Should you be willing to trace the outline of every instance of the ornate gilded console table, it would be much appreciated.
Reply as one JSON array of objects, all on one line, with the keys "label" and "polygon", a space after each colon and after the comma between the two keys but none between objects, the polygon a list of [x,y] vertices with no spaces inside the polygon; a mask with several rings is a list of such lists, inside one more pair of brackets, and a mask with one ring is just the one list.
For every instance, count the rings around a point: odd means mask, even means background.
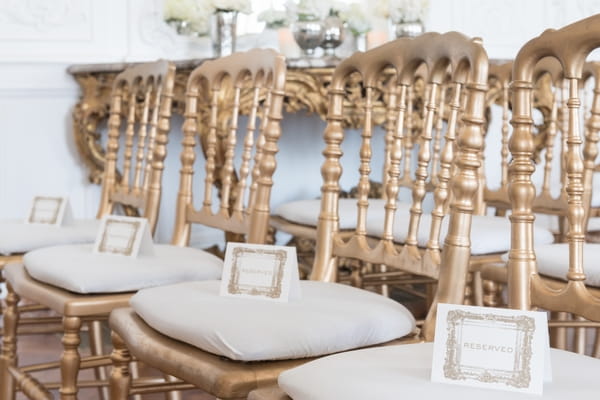
[{"label": "ornate gilded console table", "polygon": [[[74,65],[68,68],[68,72],[74,77],[81,89],[81,96],[73,111],[73,131],[77,148],[89,171],[89,180],[94,183],[100,183],[104,164],[104,155],[101,143],[101,131],[108,117],[110,94],[113,82],[117,74],[131,64],[124,63],[105,64]],[[297,112],[301,110],[316,114],[325,120],[327,112],[327,90],[335,64],[325,64],[322,60],[316,60],[310,65],[304,60],[289,60],[286,87],[285,108],[286,112]],[[174,113],[183,115],[186,83],[190,72],[204,60],[194,60],[176,61],[177,70],[174,97]],[[352,126],[358,124],[349,115],[347,123]]]}]

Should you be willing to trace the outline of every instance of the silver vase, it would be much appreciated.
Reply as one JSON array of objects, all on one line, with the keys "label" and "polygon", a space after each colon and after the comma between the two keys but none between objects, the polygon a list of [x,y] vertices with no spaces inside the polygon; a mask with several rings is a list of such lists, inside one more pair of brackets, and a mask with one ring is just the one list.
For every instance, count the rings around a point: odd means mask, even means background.
[{"label": "silver vase", "polygon": [[322,23],[317,20],[310,20],[306,21],[296,21],[292,26],[292,32],[295,40],[303,52],[304,56],[308,57],[312,57],[316,48],[320,45],[323,39],[323,34],[324,32]]},{"label": "silver vase", "polygon": [[333,16],[331,15],[324,19],[323,24],[323,39],[320,45],[324,50],[324,56],[335,57],[335,49],[341,45],[344,39],[344,22],[337,16]]},{"label": "silver vase", "polygon": [[219,57],[229,55],[235,52],[236,44],[236,28],[238,11],[229,11],[217,10],[211,17],[211,38],[214,57]]},{"label": "silver vase", "polygon": [[420,35],[425,32],[425,28],[423,22],[419,20],[412,20],[410,21],[401,21],[394,23],[395,27],[395,33],[397,38],[406,37],[415,37]]}]

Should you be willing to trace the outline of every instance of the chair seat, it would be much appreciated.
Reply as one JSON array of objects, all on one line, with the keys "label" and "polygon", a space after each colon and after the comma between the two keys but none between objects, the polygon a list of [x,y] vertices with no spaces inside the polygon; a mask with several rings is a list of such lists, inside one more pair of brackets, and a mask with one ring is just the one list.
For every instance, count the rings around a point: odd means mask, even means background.
[{"label": "chair seat", "polygon": [[[506,217],[484,216],[473,216],[471,239],[472,241],[471,251],[473,255],[482,255],[508,252],[510,245],[510,221]],[[310,226],[316,226],[320,209],[320,200],[303,200],[287,203],[276,209],[275,214],[288,221]],[[385,200],[379,199],[369,199],[370,203],[367,220],[367,233],[372,236],[381,237],[383,233],[384,223],[384,208]],[[395,215],[394,230],[395,242],[402,243],[406,240],[410,215],[409,213],[410,205],[405,203],[398,203],[398,208]],[[354,229],[356,225],[356,199],[340,199],[339,206],[340,230]],[[431,219],[430,214],[424,214],[421,219],[417,240],[420,247],[425,247],[429,238]],[[534,237],[536,244],[546,244],[553,243],[555,237],[549,229],[535,227]],[[449,219],[444,217],[440,241],[442,245],[446,235]]]},{"label": "chair seat", "polygon": [[592,191],[591,206],[594,207],[600,207],[600,174],[596,173],[593,174]]},{"label": "chair seat", "polygon": [[[539,396],[495,390],[437,383],[432,383],[430,379],[433,348],[433,343],[421,343],[359,350],[330,356],[313,361],[282,373],[278,381],[280,387],[295,400],[329,400],[333,399],[356,400],[370,399],[387,400],[395,400],[402,398],[478,400],[534,399]],[[597,376],[600,369],[600,360],[564,351],[551,349],[551,362],[553,373],[553,380],[544,384],[544,400],[571,398],[575,399],[596,398],[600,392],[600,381]]]},{"label": "chair seat", "polygon": [[[549,245],[539,246],[535,247],[538,269],[540,274],[563,280],[566,280],[566,275],[568,271],[569,259],[569,251],[567,242]],[[586,243],[583,247],[583,259],[586,277],[586,284],[596,287],[600,287],[600,265],[597,260],[600,259],[600,244]]]},{"label": "chair seat", "polygon": [[[272,213],[288,221],[316,228],[321,207],[321,199],[313,199],[311,200],[302,200],[294,201],[282,204]],[[338,207],[339,219],[339,226],[340,230],[347,230],[354,229],[356,225],[357,211],[357,199],[347,198],[339,199]],[[374,217],[373,213],[383,215],[385,200],[381,199],[369,199],[369,218]],[[410,206],[403,203],[399,203],[399,209],[404,208],[408,209]]]},{"label": "chair seat", "polygon": [[[286,360],[251,363],[234,361],[208,353],[197,348],[165,336],[148,326],[135,312],[132,308],[119,308],[111,312],[109,322],[111,329],[124,339],[131,354],[143,361],[145,365],[158,368],[163,372],[177,377],[217,396],[224,399],[245,398],[250,391],[259,387],[275,384],[278,376],[281,372],[313,359]],[[190,314],[185,317],[190,320]]]},{"label": "chair seat", "polygon": [[220,282],[216,281],[192,282],[141,290],[129,301],[133,308],[148,325],[167,336],[190,344],[208,352],[234,360],[251,361],[306,358],[387,342],[405,336],[415,329],[415,321],[412,315],[405,307],[390,299],[371,292],[340,284],[308,281],[301,281],[302,299],[285,303],[219,296]]},{"label": "chair seat", "polygon": [[36,280],[77,293],[85,294],[98,293],[114,293],[135,291],[144,288],[193,280],[219,279],[222,273],[222,260],[211,254],[198,249],[168,245],[155,244],[153,256],[139,255],[135,258],[108,254],[93,254],[91,244],[84,245],[71,245],[47,247],[26,253],[23,260],[28,273]]},{"label": "chair seat", "polygon": [[23,253],[44,247],[58,245],[88,243],[94,243],[99,225],[99,221],[95,219],[83,220],[73,220],[69,225],[57,226],[46,224],[26,224],[18,220],[4,220],[0,221],[0,254],[5,255]]},{"label": "chair seat", "polygon": [[[488,216],[473,216],[471,232],[471,254],[476,255],[483,255],[507,252],[510,248],[510,241],[511,227],[510,220],[504,217]],[[395,216],[394,229],[393,233],[395,241],[399,243],[404,243],[406,239],[410,217],[408,212],[404,213],[397,213]],[[419,247],[425,247],[429,239],[429,235],[431,223],[431,215],[425,213],[421,218],[417,240]],[[369,218],[367,221],[367,234],[378,237],[382,237],[384,228],[383,219]],[[547,244],[553,243],[554,237],[550,230],[542,228],[535,228],[534,233],[534,238],[536,245]],[[440,236],[440,243],[443,244],[447,231],[449,222],[449,218],[443,218]]]},{"label": "chair seat", "polygon": [[3,272],[6,280],[12,287],[17,294],[26,294],[27,299],[46,306],[62,315],[79,317],[94,316],[106,316],[115,308],[127,306],[132,293],[130,292],[126,293],[87,295],[77,294],[39,281],[32,278],[27,272],[23,264],[17,263],[13,263],[6,266]]}]

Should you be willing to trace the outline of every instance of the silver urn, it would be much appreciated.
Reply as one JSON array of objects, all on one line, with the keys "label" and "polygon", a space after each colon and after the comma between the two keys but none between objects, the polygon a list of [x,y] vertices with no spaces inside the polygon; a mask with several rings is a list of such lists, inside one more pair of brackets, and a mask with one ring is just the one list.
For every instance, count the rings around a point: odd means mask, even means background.
[{"label": "silver urn", "polygon": [[324,30],[321,21],[317,20],[300,20],[295,22],[294,22],[291,28],[294,38],[300,48],[302,49],[304,56],[309,57],[313,56],[316,48],[321,44],[323,40]]}]

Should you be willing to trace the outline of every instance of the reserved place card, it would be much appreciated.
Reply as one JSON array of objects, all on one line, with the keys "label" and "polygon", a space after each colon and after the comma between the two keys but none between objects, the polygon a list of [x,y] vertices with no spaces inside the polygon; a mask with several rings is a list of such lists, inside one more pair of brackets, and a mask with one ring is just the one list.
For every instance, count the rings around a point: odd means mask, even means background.
[{"label": "reserved place card", "polygon": [[110,216],[106,216],[102,219],[94,247],[94,253],[116,255],[132,257],[136,257],[140,254],[149,255],[153,255],[153,243],[146,218],[114,216]]},{"label": "reserved place card", "polygon": [[69,213],[68,203],[68,199],[65,197],[39,196],[34,196],[31,207],[26,220],[26,223],[33,224],[39,224],[60,225],[64,223]]},{"label": "reserved place card", "polygon": [[431,380],[439,382],[489,388],[536,394],[542,394],[544,375],[551,379],[547,317],[546,313],[483,307],[479,307],[439,304],[437,317]]},{"label": "reserved place card", "polygon": [[296,252],[295,247],[233,243],[227,243],[220,293],[223,296],[231,296],[247,298],[256,298],[284,302],[301,297]]}]

